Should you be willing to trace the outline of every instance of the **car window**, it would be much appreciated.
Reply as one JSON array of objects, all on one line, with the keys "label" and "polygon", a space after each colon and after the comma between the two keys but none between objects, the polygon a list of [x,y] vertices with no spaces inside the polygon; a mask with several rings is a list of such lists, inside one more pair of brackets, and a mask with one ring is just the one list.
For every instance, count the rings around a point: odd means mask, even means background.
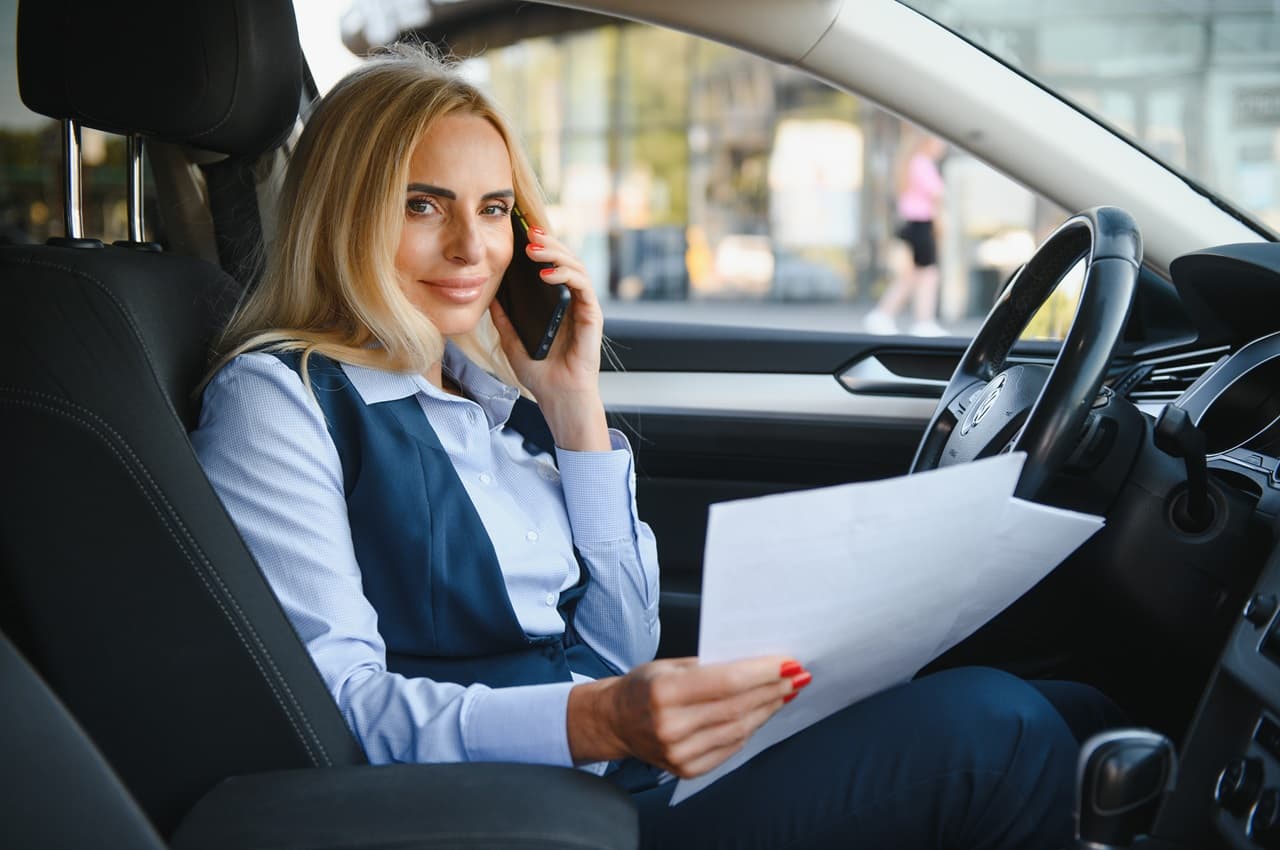
[{"label": "car window", "polygon": [[1166,0],[1129,0],[1123,3],[1029,3],[1024,0],[903,0],[911,6],[966,37],[1109,124],[1157,158],[1230,201],[1273,230],[1280,230],[1280,31],[1280,6],[1270,0],[1240,0],[1223,3],[1171,3]]},{"label": "car window", "polygon": [[[896,281],[915,275],[914,242],[903,238],[902,186],[914,148],[928,135],[878,106],[790,69],[727,46],[642,23],[610,23],[581,30],[528,38],[484,51],[466,61],[467,74],[504,104],[524,136],[550,201],[553,224],[586,261],[610,316],[665,321],[701,321],[833,330],[972,335],[1005,281],[1066,212],[952,146],[938,164],[942,193],[933,223],[937,276],[936,305],[915,307],[914,292],[885,297]],[[1028,329],[1028,336],[1059,339],[1075,308],[1072,292],[1066,285]],[[365,40],[414,25],[412,21],[365,21]],[[299,3],[300,21],[322,14]],[[341,28],[329,25],[333,42]],[[317,80],[333,76],[321,67]]]},{"label": "car window", "polygon": [[[556,225],[582,253],[613,316],[673,321],[700,320],[844,330],[889,330],[870,326],[868,312],[885,303],[886,291],[916,267],[910,240],[903,240],[902,187],[914,148],[929,135],[871,103],[795,71],[727,46],[651,26],[630,23],[529,40],[491,50],[467,62],[473,76],[510,108],[524,132],[550,200]],[[881,313],[896,331],[972,335],[1006,278],[1067,213],[952,146],[938,163],[942,193],[933,224],[938,284],[936,306],[918,314],[910,297]],[[1065,303],[1036,320],[1029,335],[1058,338],[1075,305],[1064,290]]]},{"label": "car window", "polygon": [[[466,61],[467,73],[504,103],[523,132],[547,193],[554,226],[587,262],[610,317],[858,331],[871,329],[971,336],[1007,277],[1066,213],[952,145],[937,165],[943,189],[933,224],[938,282],[936,306],[917,312],[910,297],[889,314],[890,324],[872,328],[870,315],[893,285],[916,268],[914,241],[904,238],[900,191],[914,145],[928,135],[871,103],[785,67],[720,44],[642,24],[618,23],[542,36],[487,50]],[[8,68],[0,104],[0,139],[4,179],[0,183],[0,240],[40,241],[63,232],[60,126],[25,110],[18,96],[14,56],[16,0],[0,0]],[[86,232],[110,240],[127,237],[124,140],[87,129],[83,133]],[[310,0],[297,4],[300,34],[317,83],[323,90],[360,60],[341,44],[354,6],[346,0]],[[1073,292],[1065,285],[1028,330],[1028,337],[1059,338],[1074,309]]]}]

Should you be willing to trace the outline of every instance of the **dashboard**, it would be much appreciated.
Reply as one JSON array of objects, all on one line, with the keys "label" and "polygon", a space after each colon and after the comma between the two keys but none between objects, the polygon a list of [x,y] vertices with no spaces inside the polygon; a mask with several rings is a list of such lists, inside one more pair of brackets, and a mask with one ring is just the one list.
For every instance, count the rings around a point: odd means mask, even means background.
[{"label": "dashboard", "polygon": [[1274,333],[1249,342],[1233,353],[1220,359],[1184,393],[1178,404],[1188,413],[1204,435],[1211,466],[1221,473],[1220,477],[1235,475],[1235,485],[1251,489],[1259,500],[1259,510],[1274,517],[1280,507],[1280,387],[1280,333]]},{"label": "dashboard", "polygon": [[[1204,452],[1216,479],[1256,500],[1255,510],[1264,517],[1280,517],[1280,313],[1276,309],[1276,293],[1280,291],[1280,243],[1254,243],[1215,247],[1176,258],[1169,269],[1180,298],[1196,315],[1198,350],[1188,355],[1147,361],[1166,364],[1162,378],[1172,381],[1175,372],[1192,381],[1168,399],[1186,412],[1205,438]],[[1140,391],[1130,399],[1154,417],[1163,405],[1143,404]],[[1130,372],[1135,377],[1152,374],[1140,364]]]},{"label": "dashboard", "polygon": [[1280,546],[1273,546],[1280,509],[1280,323],[1274,316],[1275,293],[1280,291],[1280,244],[1221,246],[1181,257],[1170,266],[1180,296],[1198,316],[1199,341],[1222,351],[1175,401],[1203,433],[1209,476],[1215,486],[1242,499],[1253,525],[1272,547],[1252,586],[1241,595],[1245,601],[1232,614],[1234,621],[1182,745],[1180,777],[1152,832],[1156,846],[1196,846],[1197,835],[1209,844],[1249,850],[1280,847]]},{"label": "dashboard", "polygon": [[1234,458],[1239,451],[1257,452],[1274,456],[1280,448],[1280,334],[1273,334],[1249,343],[1231,356],[1222,358],[1184,396],[1180,405],[1190,413],[1206,436],[1207,452],[1212,455],[1224,454]]}]

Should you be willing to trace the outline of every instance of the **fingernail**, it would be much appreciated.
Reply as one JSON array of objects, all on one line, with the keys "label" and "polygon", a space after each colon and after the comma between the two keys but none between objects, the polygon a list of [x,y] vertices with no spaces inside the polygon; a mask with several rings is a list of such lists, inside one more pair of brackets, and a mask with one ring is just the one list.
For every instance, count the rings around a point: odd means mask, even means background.
[{"label": "fingernail", "polygon": [[790,702],[798,696],[798,693],[793,692],[783,697],[784,704]]},{"label": "fingernail", "polygon": [[540,227],[534,226],[529,228],[529,233],[537,236],[545,235],[545,231]]},{"label": "fingernail", "polygon": [[540,244],[534,243],[529,243],[528,249],[532,251],[540,251],[544,250],[544,246]]},{"label": "fingernail", "polygon": [[792,679],[793,690],[797,691],[808,685],[812,680],[812,673],[805,671],[795,676]]},{"label": "fingernail", "polygon": [[785,662],[781,665],[780,674],[781,678],[788,678],[796,676],[804,670],[803,666],[798,661],[790,660]]},{"label": "fingernail", "polygon": [[540,270],[539,275],[546,276],[556,271],[556,267],[550,268],[544,268]]}]

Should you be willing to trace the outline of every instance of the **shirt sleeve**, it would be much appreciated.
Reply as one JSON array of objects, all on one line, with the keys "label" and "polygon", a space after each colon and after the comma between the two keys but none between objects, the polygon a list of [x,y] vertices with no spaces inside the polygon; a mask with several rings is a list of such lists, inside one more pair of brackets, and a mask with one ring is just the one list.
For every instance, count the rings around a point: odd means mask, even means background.
[{"label": "shirt sleeve", "polygon": [[269,353],[241,354],[219,372],[206,388],[199,427],[191,436],[196,453],[211,482],[372,763],[413,762],[506,761],[571,766],[566,727],[567,701],[573,682],[497,689],[406,677],[387,671],[385,645],[377,629],[376,612],[363,594],[346,509],[340,460],[320,411],[294,371]]},{"label": "shirt sleeve", "polygon": [[611,452],[578,452],[557,448],[557,460],[575,546],[590,573],[590,582],[577,608],[574,623],[579,635],[612,665],[623,671],[655,658],[660,634],[658,613],[659,577],[656,541],[650,527],[639,519],[636,507],[634,464],[629,444],[622,433],[610,428]]}]

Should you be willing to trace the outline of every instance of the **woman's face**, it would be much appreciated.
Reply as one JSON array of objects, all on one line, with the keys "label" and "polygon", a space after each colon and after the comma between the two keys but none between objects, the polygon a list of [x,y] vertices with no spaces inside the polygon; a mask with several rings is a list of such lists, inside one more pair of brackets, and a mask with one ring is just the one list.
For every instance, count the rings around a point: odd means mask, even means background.
[{"label": "woman's face", "polygon": [[486,119],[472,115],[452,115],[439,120],[421,137],[412,155],[405,194],[404,221],[395,260],[402,290],[414,306],[431,320],[445,337],[465,333],[475,328],[489,306],[512,255],[513,237],[509,216],[514,203],[512,169],[509,154],[500,134]]}]

